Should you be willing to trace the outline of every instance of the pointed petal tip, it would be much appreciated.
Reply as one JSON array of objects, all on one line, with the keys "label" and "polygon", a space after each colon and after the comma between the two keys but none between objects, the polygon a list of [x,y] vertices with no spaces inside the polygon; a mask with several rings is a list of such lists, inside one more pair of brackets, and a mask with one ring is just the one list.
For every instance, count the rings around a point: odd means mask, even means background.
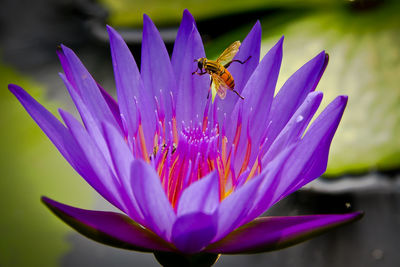
[{"label": "pointed petal tip", "polygon": [[64,78],[66,81],[66,77],[64,73],[60,72],[58,74],[60,78],[64,81]]},{"label": "pointed petal tip", "polygon": [[323,92],[321,91],[313,91],[309,93],[308,96],[319,97],[323,97]]},{"label": "pointed petal tip", "polygon": [[57,110],[61,117],[63,117],[67,112],[61,108],[57,108]]},{"label": "pointed petal tip", "polygon": [[42,202],[48,206],[61,205],[66,206],[66,205],[52,199],[46,196],[41,196],[40,198]]},{"label": "pointed petal tip", "polygon": [[19,92],[18,91],[24,90],[22,88],[15,84],[11,84],[13,83],[9,84],[8,83],[8,87],[9,91],[15,95]]},{"label": "pointed petal tip", "polygon": [[346,95],[340,95],[338,96],[331,102],[332,104],[335,103],[339,106],[343,106],[344,109],[347,105],[348,100],[348,96]]},{"label": "pointed petal tip", "polygon": [[276,54],[279,52],[280,57],[282,56],[283,44],[284,39],[282,36],[268,52],[267,54],[271,53]]},{"label": "pointed petal tip", "polygon": [[106,28],[109,33],[111,32],[109,31],[114,31],[113,27],[109,26],[111,25],[106,24]]},{"label": "pointed petal tip", "polygon": [[183,14],[183,18],[187,18],[191,20],[193,20],[193,22],[195,21],[193,16],[189,11],[188,9],[184,9]]},{"label": "pointed petal tip", "polygon": [[[352,211],[352,212],[340,214],[333,214],[331,215],[341,217],[341,219],[337,219],[337,223],[345,224],[356,221],[362,218],[365,214],[365,212],[363,211]],[[325,214],[327,215],[319,215],[322,216],[327,216],[330,214]]]},{"label": "pointed petal tip", "polygon": [[329,62],[329,54],[324,51],[326,50],[324,50],[320,53],[321,55],[322,58],[323,56],[323,62],[320,73],[320,79],[326,69]]},{"label": "pointed petal tip", "polygon": [[283,37],[281,38],[280,38],[272,48],[268,51],[267,55],[264,56],[264,58],[267,57],[268,54],[272,55],[276,55],[274,56],[280,59],[279,60],[280,62],[282,57],[283,51],[283,41],[284,41]]},{"label": "pointed petal tip", "polygon": [[58,54],[59,53],[63,54],[62,48],[63,44],[60,44],[56,45],[56,53]]},{"label": "pointed petal tip", "polygon": [[54,209],[56,205],[65,205],[63,204],[62,204],[46,196],[41,196],[40,199],[42,203],[46,205],[49,209]]},{"label": "pointed petal tip", "polygon": [[60,44],[60,47],[63,54],[66,54],[68,52],[72,52],[72,50],[68,47],[63,44]]},{"label": "pointed petal tip", "polygon": [[8,88],[11,93],[22,103],[21,101],[22,101],[25,99],[33,99],[33,98],[26,90],[19,86],[15,84],[8,84]]},{"label": "pointed petal tip", "polygon": [[122,38],[118,32],[111,26],[110,25],[106,25],[106,27],[110,40],[113,38]]},{"label": "pointed petal tip", "polygon": [[[143,42],[142,43],[142,48],[144,45],[146,37],[150,40],[157,39],[162,39],[157,28],[155,24],[147,14],[143,14],[143,19],[142,38]],[[145,46],[149,46],[149,43],[148,45]]]},{"label": "pointed petal tip", "polygon": [[341,95],[337,97],[340,98],[343,102],[347,102],[348,100],[348,96],[346,95]]},{"label": "pointed petal tip", "polygon": [[329,61],[329,54],[327,53],[325,53],[325,63],[326,65]]},{"label": "pointed petal tip", "polygon": [[72,65],[74,61],[76,65],[76,61],[80,62],[80,61],[76,53],[70,48],[62,44],[60,46],[62,50],[62,54],[66,59],[70,66],[71,69],[72,67],[71,63]]},{"label": "pointed petal tip", "polygon": [[354,219],[358,219],[356,220],[363,218],[365,214],[365,212],[363,211],[357,211],[351,214],[355,215],[354,216]]},{"label": "pointed petal tip", "polygon": [[74,119],[75,119],[75,117],[67,111],[60,108],[59,107],[58,111],[67,128],[71,129],[71,125],[67,122],[69,122]]},{"label": "pointed petal tip", "polygon": [[49,198],[45,196],[41,196],[41,198],[40,198],[42,203],[48,207],[46,208],[48,208],[54,212],[56,212],[53,210],[58,209],[54,206],[58,205],[62,205],[62,204]]},{"label": "pointed petal tip", "polygon": [[252,28],[250,32],[254,31],[259,32],[260,35],[262,30],[261,24],[259,20],[258,19]]},{"label": "pointed petal tip", "polygon": [[280,47],[281,50],[283,45],[284,40],[284,36],[282,36],[278,41],[276,45],[276,46]]},{"label": "pointed petal tip", "polygon": [[145,13],[143,15],[143,26],[145,26],[145,24],[150,22],[151,24],[152,22],[152,21],[150,17]]},{"label": "pointed petal tip", "polygon": [[58,217],[68,225],[83,235],[93,240],[109,246],[144,252],[165,251],[172,251],[173,249],[171,245],[162,240],[151,232],[141,226],[127,216],[119,213],[104,211],[97,211],[81,209],[58,202],[44,196],[40,200]]},{"label": "pointed petal tip", "polygon": [[324,233],[330,230],[356,221],[362,218],[365,212],[357,211],[352,213],[342,214],[308,215],[302,216],[274,217],[260,217],[245,225],[237,229],[221,240],[210,245],[204,250],[207,252],[229,254],[246,254],[266,252],[277,250],[292,246]]},{"label": "pointed petal tip", "polygon": [[[323,50],[320,52],[304,65],[311,64],[319,64],[316,62],[320,62],[321,66],[322,65],[324,64],[326,55],[325,50]],[[315,63],[310,63],[313,62]]]},{"label": "pointed petal tip", "polygon": [[51,200],[49,198],[45,196],[41,196],[40,198],[43,203],[44,201],[44,203],[48,201],[49,200]]}]

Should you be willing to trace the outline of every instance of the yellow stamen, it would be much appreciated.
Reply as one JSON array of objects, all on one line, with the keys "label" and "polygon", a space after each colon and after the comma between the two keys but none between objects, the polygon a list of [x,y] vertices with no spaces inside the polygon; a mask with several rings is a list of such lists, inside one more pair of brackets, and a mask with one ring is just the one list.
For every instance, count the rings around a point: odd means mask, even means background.
[{"label": "yellow stamen", "polygon": [[240,176],[246,169],[248,165],[250,159],[251,151],[251,143],[252,142],[248,141],[247,144],[245,156],[245,158],[244,158],[242,166],[238,175]]},{"label": "yellow stamen", "polygon": [[143,159],[148,162],[150,161],[148,156],[148,152],[146,146],[144,134],[143,129],[141,124],[139,124],[139,126],[138,131],[140,140],[140,144],[142,151]]},{"label": "yellow stamen", "polygon": [[227,138],[225,135],[222,140],[222,145],[221,154],[222,160],[225,164],[226,162],[226,158],[227,148],[226,150],[227,142]]},{"label": "yellow stamen", "polygon": [[176,119],[174,116],[172,119],[172,129],[173,139],[175,144],[178,144],[178,135],[177,126]]}]

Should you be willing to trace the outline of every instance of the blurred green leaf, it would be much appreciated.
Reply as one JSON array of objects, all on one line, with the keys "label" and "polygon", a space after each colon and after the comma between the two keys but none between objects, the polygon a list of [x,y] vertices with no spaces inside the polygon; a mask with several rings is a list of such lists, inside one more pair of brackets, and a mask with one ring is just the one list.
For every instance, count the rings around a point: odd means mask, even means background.
[{"label": "blurred green leaf", "polygon": [[[274,30],[274,34],[265,36],[262,45],[262,55],[274,44],[281,34],[285,34],[284,55],[280,77],[278,83],[278,89],[289,76],[308,60],[324,49],[330,54],[330,61],[327,69],[317,89],[324,92],[324,107],[338,94],[345,94],[349,96],[349,103],[331,147],[329,165],[327,175],[339,175],[345,173],[357,173],[377,169],[384,170],[396,168],[400,165],[400,92],[399,82],[400,64],[400,20],[398,16],[400,9],[397,3],[379,6],[374,9],[358,11],[343,9],[339,9],[313,14]],[[263,28],[267,33],[269,29]]]},{"label": "blurred green leaf", "polygon": [[99,0],[110,12],[109,23],[115,26],[134,26],[138,27],[142,25],[142,17],[143,13],[149,15],[156,24],[165,25],[177,24],[181,19],[183,10],[187,9],[192,13],[196,20],[200,20],[214,17],[246,12],[269,8],[296,7],[316,7],[320,6],[327,7],[341,5],[343,1],[331,0],[308,0],[304,1],[294,0],[249,0],[245,1],[239,0],[222,0],[218,1],[210,0],[175,0],[171,1],[155,0],[142,1],[134,0]]},{"label": "blurred green leaf", "polygon": [[[332,143],[327,175],[333,176],[349,173],[360,173],[372,170],[388,170],[400,167],[400,87],[399,83],[400,61],[400,3],[395,1],[387,1],[380,5],[364,9],[358,9],[348,3],[328,10],[324,9],[313,12],[305,10],[301,13],[283,11],[261,19],[263,31],[262,56],[278,41],[281,36],[285,34],[283,60],[277,88],[281,87],[288,77],[309,60],[324,49],[330,56],[328,67],[317,89],[324,92],[324,99],[319,112],[339,94],[349,95],[349,102],[342,121]],[[253,25],[244,25],[243,27],[227,34],[207,44],[207,55],[212,58],[222,51],[233,40],[242,40]]]},{"label": "blurred green leaf", "polygon": [[51,196],[60,201],[84,207],[90,205],[93,196],[92,190],[72,169],[40,129],[29,116],[16,99],[7,89],[7,83],[15,83],[23,87],[38,100],[47,107],[54,112],[55,106],[44,100],[42,87],[16,73],[10,68],[0,65],[0,106],[2,131],[0,133],[0,142],[1,150],[0,167],[2,174],[0,181],[1,192],[0,197],[2,218],[0,222],[1,235],[0,246],[0,266],[57,266],[60,259],[69,246],[65,239],[66,234],[72,230],[47,210],[40,200],[40,196],[44,195]]}]

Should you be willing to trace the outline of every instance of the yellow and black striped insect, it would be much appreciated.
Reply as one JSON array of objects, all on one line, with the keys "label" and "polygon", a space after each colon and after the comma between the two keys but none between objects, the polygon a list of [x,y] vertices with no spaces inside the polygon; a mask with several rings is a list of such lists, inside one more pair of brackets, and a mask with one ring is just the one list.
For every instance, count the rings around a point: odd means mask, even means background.
[{"label": "yellow and black striped insect", "polygon": [[[227,69],[233,62],[237,62],[243,64],[247,62],[251,57],[250,55],[245,61],[235,60],[232,59],[237,53],[241,44],[240,41],[236,41],[223,51],[223,52],[215,61],[204,58],[195,59],[194,62],[198,62],[197,70],[191,74],[203,75],[208,73],[211,77],[211,82],[209,92],[207,98],[209,97],[211,91],[213,87],[221,99],[224,99],[226,96],[227,88],[235,93],[242,99],[245,99],[234,89],[235,85],[234,79],[231,74]],[[199,70],[201,72],[196,72]]]}]

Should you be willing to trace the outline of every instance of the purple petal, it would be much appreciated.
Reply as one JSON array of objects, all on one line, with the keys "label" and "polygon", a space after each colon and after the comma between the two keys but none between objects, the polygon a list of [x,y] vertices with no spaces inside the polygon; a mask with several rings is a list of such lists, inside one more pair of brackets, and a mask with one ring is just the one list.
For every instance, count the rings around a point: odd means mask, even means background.
[{"label": "purple petal", "polygon": [[219,204],[219,177],[217,172],[212,172],[205,177],[194,183],[184,190],[179,200],[177,211],[178,216],[194,212],[202,212],[208,214],[213,213]]},{"label": "purple petal", "polygon": [[60,61],[62,68],[67,79],[69,81],[73,88],[77,88],[76,85],[76,83],[69,63],[65,55],[61,46],[58,46],[56,51]]},{"label": "purple petal", "polygon": [[135,61],[128,47],[122,38],[114,29],[107,25],[107,29],[109,36],[114,72],[115,80],[117,91],[117,95],[120,112],[124,120],[128,132],[128,136],[132,137],[133,133],[136,132],[136,120],[137,116],[136,112],[134,99],[139,96],[139,90],[142,90],[143,86],[139,72]]},{"label": "purple petal", "polygon": [[174,244],[181,252],[190,254],[198,252],[207,245],[208,245],[215,235],[216,234],[217,224],[216,216],[214,215],[205,214],[201,212],[195,212],[178,217],[173,227],[171,240]]},{"label": "purple petal", "polygon": [[194,60],[205,56],[203,44],[199,33],[195,27],[193,27],[192,31],[187,40],[187,44],[184,57],[180,63],[182,66],[180,77],[177,77],[178,84],[177,101],[176,105],[177,109],[177,121],[179,125],[184,120],[187,124],[191,121],[196,122],[200,122],[201,115],[203,115],[206,103],[210,80],[207,74],[202,76],[192,74],[196,69],[196,64]]},{"label": "purple petal", "polygon": [[64,46],[61,46],[64,54],[65,58],[69,65],[69,69],[67,73],[72,76],[75,83],[76,84],[72,83],[72,85],[78,93],[82,99],[88,110],[92,115],[98,125],[99,129],[101,126],[101,122],[108,122],[112,124],[117,127],[117,123],[114,117],[101,93],[97,84],[78,58],[72,50]]},{"label": "purple petal", "polygon": [[253,179],[244,184],[242,187],[234,191],[226,198],[222,201],[218,209],[218,230],[216,236],[213,241],[218,240],[226,235],[236,228],[240,226],[240,224],[248,213],[252,205],[257,191],[259,186],[262,181],[261,176]]},{"label": "purple petal", "polygon": [[[261,140],[261,136],[264,132],[265,127],[268,125],[267,120],[278,76],[282,58],[282,50],[283,38],[281,38],[274,47],[271,48],[257,67],[248,81],[243,91],[244,100],[236,104],[232,117],[232,121],[236,121],[241,104],[246,107],[243,111],[243,129],[249,128],[249,132],[242,130],[241,137],[238,148],[238,156],[234,159],[237,161],[236,165],[241,166],[246,152],[248,138],[247,134],[250,134],[252,148],[249,165],[252,166],[258,153],[258,148]],[[228,125],[227,131],[231,132],[232,138],[235,130],[231,126],[236,126],[234,122]],[[252,126],[257,125],[256,128]]]},{"label": "purple petal", "polygon": [[128,47],[122,38],[114,29],[107,25],[107,30],[109,34],[114,73],[117,91],[117,95],[120,112],[128,132],[129,140],[133,137],[137,130],[138,124],[138,114],[136,114],[136,106],[135,99],[137,99],[142,118],[142,122],[145,134],[147,149],[152,149],[152,138],[155,128],[155,121],[154,112],[156,109],[154,98],[151,91],[145,89],[138,69],[135,61]]},{"label": "purple petal", "polygon": [[88,183],[108,201],[121,210],[126,211],[123,201],[120,197],[120,184],[110,168],[103,155],[84,128],[72,115],[65,111],[60,110],[60,114],[77,142],[88,161],[88,165],[87,167],[92,169],[94,176],[87,178]]},{"label": "purple petal", "polygon": [[73,88],[71,84],[68,80],[65,75],[61,74],[60,75],[76,106],[81,116],[83,122],[88,132],[96,144],[103,155],[107,162],[107,163],[112,164],[111,157],[108,150],[107,145],[102,134],[101,129],[101,124],[104,122],[98,122],[94,116],[89,110],[77,91]]},{"label": "purple petal", "polygon": [[277,154],[281,152],[283,148],[288,146],[297,141],[301,138],[307,126],[320,105],[323,95],[321,92],[311,92],[305,100],[293,115],[292,117],[274,141],[268,151],[262,159],[262,163],[266,164],[274,158]]},{"label": "purple petal", "polygon": [[[261,37],[261,33],[262,29],[259,21],[258,20],[247,36],[243,41],[237,54],[234,59],[244,61],[250,57],[252,57],[243,65],[239,63],[232,63],[228,70],[232,75],[234,79],[235,83],[235,90],[241,93],[245,86],[248,80],[251,76],[258,65],[260,57]],[[225,99],[219,102],[220,114],[219,119],[220,123],[222,118],[223,113],[230,114],[234,107],[236,103],[242,101],[235,93],[228,92]]]},{"label": "purple petal", "polygon": [[[195,26],[195,21],[193,17],[186,8],[183,13],[182,21],[178,30],[172,54],[171,59],[172,66],[175,74],[176,80],[179,81],[181,77],[182,73],[182,63],[185,57],[185,53],[188,43],[189,36],[191,35],[192,31]],[[177,96],[174,90],[174,96]]]},{"label": "purple petal", "polygon": [[10,83],[9,89],[16,97],[34,120],[53,143],[69,163],[80,175],[84,176],[87,172],[87,161],[82,152],[79,146],[67,129],[62,123],[39,103],[28,94],[25,90],[18,86]]},{"label": "purple petal", "polygon": [[332,229],[352,222],[361,218],[364,215],[358,211],[353,213],[336,215],[316,215],[288,217],[264,217],[258,218],[246,225],[236,230],[221,240],[209,246],[205,249],[206,252],[230,254],[257,253],[281,249],[304,241]]},{"label": "purple petal", "polygon": [[122,214],[111,212],[84,210],[65,205],[42,196],[42,200],[49,209],[62,220],[76,230],[87,237],[101,243],[111,246],[127,249],[145,252],[162,251],[173,251],[172,246],[161,239],[150,231],[144,228],[126,216]]},{"label": "purple petal", "polygon": [[255,218],[259,216],[269,208],[274,203],[272,203],[274,192],[281,181],[280,176],[282,170],[285,165],[285,163],[293,151],[295,146],[292,145],[287,147],[277,155],[275,159],[268,164],[263,172],[260,176],[264,176],[256,194],[255,199],[250,208],[246,216],[241,223],[241,225],[247,223]]},{"label": "purple petal", "polygon": [[275,138],[286,124],[309,93],[315,89],[326,67],[328,58],[324,51],[319,54],[303,66],[290,77],[282,87],[274,98],[269,116],[269,120],[271,123],[268,129],[268,143],[271,144]]},{"label": "purple petal", "polygon": [[119,178],[121,182],[121,190],[126,196],[127,200],[128,215],[137,222],[142,223],[144,222],[144,217],[140,210],[130,185],[131,181],[131,166],[134,160],[133,155],[123,138],[113,126],[109,124],[103,125],[104,132],[108,147],[112,156],[112,159],[116,173]]},{"label": "purple petal", "polygon": [[174,91],[176,87],[176,81],[167,50],[163,41],[157,29],[154,24],[148,16],[144,14],[143,21],[143,34],[141,56],[142,54],[141,63],[141,75],[144,87],[147,90],[151,90],[153,95],[157,97],[158,101],[162,102],[161,107],[168,107],[165,109],[167,122],[169,121],[172,115],[170,92]]},{"label": "purple petal", "polygon": [[[113,195],[112,191],[113,185],[109,188],[104,186],[104,182],[99,179],[95,169],[93,169],[91,163],[92,159],[87,157],[88,152],[81,148],[81,144],[75,140],[66,127],[60,122],[48,111],[30,96],[21,88],[15,85],[9,85],[10,91],[16,96],[27,111],[55,145],[61,153],[80,175],[106,199],[121,209],[123,209],[119,202]],[[82,128],[83,128],[72,116],[61,111],[62,114],[74,121]],[[102,153],[97,153],[98,157]],[[90,136],[86,138],[90,140]]]},{"label": "purple petal", "polygon": [[324,110],[312,124],[299,144],[286,163],[284,170],[282,172],[282,181],[275,193],[274,198],[274,203],[289,194],[295,191],[304,185],[323,174],[326,169],[330,145],[346,106],[347,102],[347,96],[339,96],[327,106]]},{"label": "purple petal", "polygon": [[117,102],[116,101],[103,87],[98,84],[99,90],[100,88],[101,93],[114,117],[118,125],[121,130],[122,133],[123,131],[123,125],[121,120],[119,107]]},{"label": "purple petal", "polygon": [[[97,85],[98,87],[112,114],[121,129],[123,129],[122,123],[121,121],[119,108],[117,103],[111,95],[103,88],[98,84]],[[57,54],[60,60],[63,69],[65,74],[66,79],[67,79],[74,89],[77,88],[75,80],[69,63],[62,50],[61,45],[57,50]]]},{"label": "purple petal", "polygon": [[259,21],[257,21],[249,33],[243,41],[241,45],[240,49],[235,58],[243,61],[250,57],[249,61],[246,64],[245,68],[239,64],[231,65],[230,70],[231,74],[235,77],[235,87],[240,93],[244,87],[258,65],[260,60],[261,36],[262,29]]},{"label": "purple petal", "polygon": [[158,175],[152,167],[141,160],[135,160],[131,167],[131,184],[134,195],[145,218],[146,226],[162,237],[166,240],[170,240],[172,227],[176,219],[176,216],[171,206],[163,189]]}]

